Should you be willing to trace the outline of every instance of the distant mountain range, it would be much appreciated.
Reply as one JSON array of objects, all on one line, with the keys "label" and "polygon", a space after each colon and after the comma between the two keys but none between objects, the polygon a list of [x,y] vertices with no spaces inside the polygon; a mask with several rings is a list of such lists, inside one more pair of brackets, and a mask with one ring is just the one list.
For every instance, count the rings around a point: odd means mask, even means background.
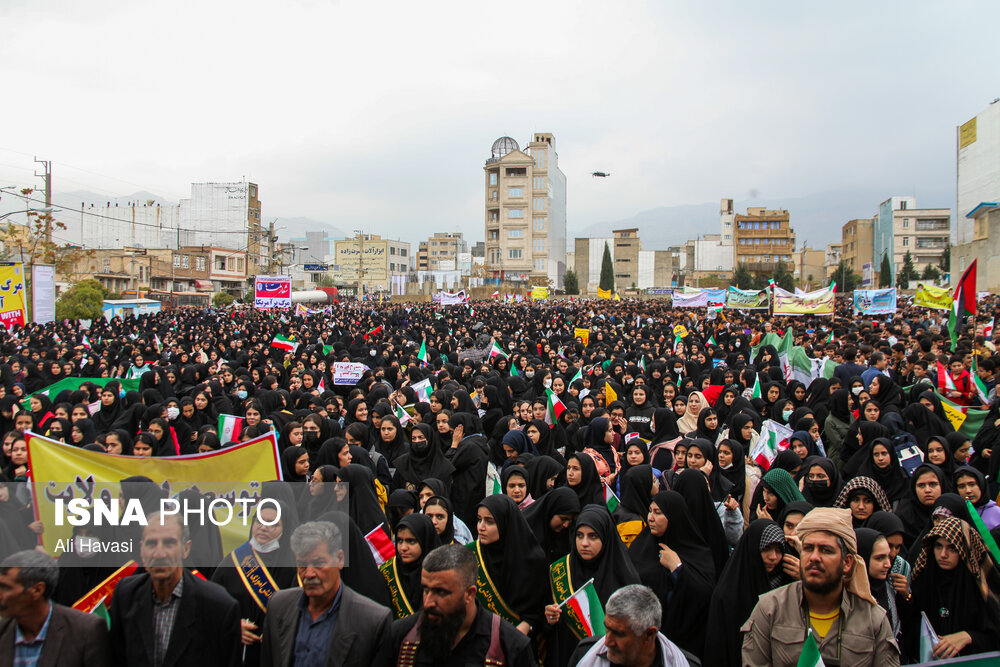
[{"label": "distant mountain range", "polygon": [[[895,192],[854,190],[823,193],[787,199],[735,199],[734,211],[745,214],[748,207],[764,207],[770,209],[788,209],[790,216],[790,223],[796,235],[797,248],[806,245],[819,249],[841,240],[841,229],[848,220],[873,217],[880,203],[892,196],[908,194]],[[632,217],[612,222],[594,224],[575,232],[570,230],[568,247],[572,247],[571,239],[577,237],[610,237],[614,229],[637,228],[643,247],[647,249],[664,249],[704,234],[719,234],[719,202],[691,205],[664,206],[640,212]],[[954,193],[945,191],[935,194],[917,194],[917,205],[923,208],[954,208]]]}]

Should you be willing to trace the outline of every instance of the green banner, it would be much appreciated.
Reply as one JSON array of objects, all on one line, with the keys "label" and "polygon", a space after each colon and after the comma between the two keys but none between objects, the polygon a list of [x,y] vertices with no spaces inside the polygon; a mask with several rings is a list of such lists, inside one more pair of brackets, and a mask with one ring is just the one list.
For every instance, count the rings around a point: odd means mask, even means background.
[{"label": "green banner", "polygon": [[112,382],[119,382],[121,386],[126,392],[139,389],[139,379],[93,378],[84,378],[70,377],[57,381],[57,382],[27,396],[20,403],[21,407],[29,411],[30,409],[28,398],[37,394],[43,394],[54,400],[57,395],[65,390],[76,391],[83,383],[90,383],[98,386],[103,387]]}]

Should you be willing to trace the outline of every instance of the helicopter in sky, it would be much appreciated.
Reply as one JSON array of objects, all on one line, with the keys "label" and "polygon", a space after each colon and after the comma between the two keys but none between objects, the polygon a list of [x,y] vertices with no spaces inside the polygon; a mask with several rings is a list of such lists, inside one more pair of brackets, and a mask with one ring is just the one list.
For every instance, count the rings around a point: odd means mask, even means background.
[{"label": "helicopter in sky", "polygon": [[592,171],[592,177],[596,177],[605,178],[609,177],[611,174],[611,172],[598,171],[594,171],[593,173]]}]

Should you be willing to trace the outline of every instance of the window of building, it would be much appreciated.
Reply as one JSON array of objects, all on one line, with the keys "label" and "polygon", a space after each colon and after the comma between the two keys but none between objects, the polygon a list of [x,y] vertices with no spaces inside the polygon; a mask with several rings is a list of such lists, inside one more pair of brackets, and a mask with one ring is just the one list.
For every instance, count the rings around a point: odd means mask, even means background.
[{"label": "window of building", "polygon": [[534,197],[533,200],[533,210],[538,211],[542,211],[546,210],[546,206],[547,198],[543,197]]},{"label": "window of building", "polygon": [[496,230],[491,230],[489,233],[489,240],[497,240],[498,238],[498,231]]},{"label": "window of building", "polygon": [[524,230],[515,229],[511,229],[508,233],[509,238],[522,238],[524,235]]},{"label": "window of building", "polygon": [[238,257],[240,258],[237,258],[237,271],[243,272],[244,268],[244,260],[242,257]]},{"label": "window of building", "polygon": [[522,249],[508,249],[508,259],[522,259]]},{"label": "window of building", "polygon": [[534,270],[539,271],[544,271],[546,267],[546,260],[542,259],[535,259],[534,262]]},{"label": "window of building", "polygon": [[909,222],[910,222],[908,218],[904,218],[903,221],[903,228],[905,229],[909,228]]},{"label": "window of building", "polygon": [[400,248],[399,255],[402,257],[406,257],[407,255],[407,249],[403,248]]},{"label": "window of building", "polygon": [[902,201],[898,203],[900,204],[899,209],[900,210],[907,210],[907,203],[906,201]]},{"label": "window of building", "polygon": [[533,190],[541,190],[546,188],[546,178],[542,176],[534,176],[533,179]]},{"label": "window of building", "polygon": [[233,257],[228,257],[227,260],[227,270],[230,271],[234,271],[235,269],[235,261]]},{"label": "window of building", "polygon": [[537,232],[541,232],[545,231],[546,218],[533,218],[533,230]]},{"label": "window of building", "polygon": [[523,218],[524,210],[522,209],[508,209],[508,218],[517,219]]},{"label": "window of building", "polygon": [[545,252],[545,239],[535,239],[533,242],[533,248],[534,252]]},{"label": "window of building", "polygon": [[[225,270],[225,256],[215,256],[215,266],[216,270]],[[175,265],[176,267],[176,262]]]},{"label": "window of building", "polygon": [[186,269],[189,268],[189,256],[185,255],[183,255],[181,259],[181,266]]},{"label": "window of building", "polygon": [[144,279],[144,268],[146,267],[140,266],[139,267],[139,281],[143,281]]},{"label": "window of building", "polygon": [[535,163],[535,167],[541,169],[546,169],[546,162],[547,158],[545,149],[533,149],[533,155]]},{"label": "window of building", "polygon": [[908,247],[909,245],[909,237],[903,237],[903,245],[904,247]]},{"label": "window of building", "polygon": [[111,272],[110,271],[110,260],[109,258],[105,258],[102,262],[102,272],[107,273]]},{"label": "window of building", "polygon": [[510,187],[508,190],[508,197],[523,197],[523,187]]},{"label": "window of building", "polygon": [[179,268],[181,266],[180,261],[181,263],[181,258],[179,254],[174,254],[173,257],[173,265],[175,268]]},{"label": "window of building", "polygon": [[489,174],[489,185],[493,186],[497,185],[498,179],[498,172],[492,170]]},{"label": "window of building", "polygon": [[397,250],[395,247],[391,246],[389,247],[390,253],[390,255],[394,255],[393,256],[397,254],[396,252]]}]

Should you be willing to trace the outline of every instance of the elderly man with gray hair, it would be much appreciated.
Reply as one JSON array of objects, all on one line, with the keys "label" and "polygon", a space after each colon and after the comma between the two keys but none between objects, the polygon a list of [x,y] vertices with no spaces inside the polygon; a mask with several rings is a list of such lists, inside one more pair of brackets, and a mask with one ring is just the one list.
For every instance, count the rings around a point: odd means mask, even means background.
[{"label": "elderly man with gray hair", "polygon": [[585,667],[599,667],[607,665],[626,667],[678,667],[701,664],[693,656],[689,656],[659,632],[662,610],[660,601],[649,587],[634,584],[623,587],[609,597],[605,610],[605,636],[582,640],[569,664]]},{"label": "elderly man with gray hair", "polygon": [[392,617],[388,609],[349,589],[341,580],[341,570],[344,566],[344,548],[341,529],[332,522],[316,521],[302,524],[292,533],[291,544],[302,586],[275,592],[269,600],[262,632],[261,666],[330,667],[352,666],[370,667],[377,649],[386,639]]},{"label": "elderly man with gray hair", "polygon": [[103,667],[112,665],[108,626],[104,619],[96,615],[84,613],[52,602],[51,597],[58,580],[58,569],[55,559],[34,549],[11,554],[0,563],[0,642],[0,665],[57,665],[61,667]]}]

